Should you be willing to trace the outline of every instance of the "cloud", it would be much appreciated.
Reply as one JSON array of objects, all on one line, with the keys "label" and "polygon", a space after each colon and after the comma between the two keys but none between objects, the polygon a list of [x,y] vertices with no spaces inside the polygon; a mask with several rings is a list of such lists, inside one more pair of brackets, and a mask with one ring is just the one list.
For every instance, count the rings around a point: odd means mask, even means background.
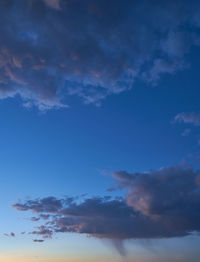
[{"label": "cloud", "polygon": [[184,130],[181,135],[183,136],[187,136],[191,133],[191,129],[188,128]]},{"label": "cloud", "polygon": [[31,217],[30,220],[34,222],[39,221],[41,219],[38,217]]},{"label": "cloud", "polygon": [[40,243],[44,242],[44,239],[33,239],[33,242],[37,242]]},{"label": "cloud", "polygon": [[[37,200],[32,201],[32,200],[27,201],[26,204],[19,204],[17,205],[17,209],[23,211],[31,210],[38,213],[51,213],[55,212],[62,207],[63,201],[64,200],[58,200],[54,197],[46,197],[48,198],[44,198],[41,200],[40,201],[36,199]],[[36,219],[38,218],[33,217]]]},{"label": "cloud", "polygon": [[187,236],[195,232],[200,233],[200,212],[199,208],[200,194],[200,170],[194,170],[191,168],[185,168],[176,166],[166,168],[162,168],[158,170],[142,173],[129,173],[125,171],[114,172],[113,176],[120,188],[124,188],[126,192],[124,197],[116,198],[108,197],[95,197],[83,199],[69,198],[58,199],[51,197],[25,201],[24,203],[18,202],[12,206],[19,211],[31,211],[39,217],[47,215],[48,219],[34,230],[31,234],[40,236],[44,238],[50,238],[57,233],[66,233],[70,232],[87,235],[102,239],[110,239],[121,254],[125,254],[125,250],[123,246],[123,240],[130,239],[151,239],[181,237]]},{"label": "cloud", "polygon": [[1,37],[0,44],[0,99],[12,98],[16,96],[21,97],[24,107],[36,106],[41,110],[66,107],[70,96],[77,96],[86,104],[92,103],[99,106],[101,101],[111,94],[118,94],[132,88],[136,79],[142,80],[151,84],[156,84],[163,74],[173,74],[188,67],[189,63],[185,58],[191,47],[200,44],[199,37],[199,21],[200,5],[198,1],[193,0],[189,3],[185,0],[176,2],[172,1],[163,1],[153,0],[149,1],[139,0],[134,1],[128,0],[125,5],[121,0],[100,1],[96,0],[23,0],[19,1],[9,0],[2,0],[0,4],[0,11],[2,22],[0,28]]},{"label": "cloud", "polygon": [[[148,173],[133,173],[130,182],[126,187],[128,191],[126,198],[127,204],[137,211],[146,216],[151,218],[156,221],[161,221],[173,229],[171,233],[176,235],[176,231],[181,233],[186,234],[192,231],[199,230],[199,225],[196,219],[200,216],[198,208],[198,204],[200,197],[200,189],[197,182],[200,176],[200,171],[195,171],[190,168],[183,168],[176,166],[173,167],[163,168],[157,171],[152,171]],[[123,183],[123,178],[119,178],[119,183]],[[179,220],[179,226],[176,225],[177,221]],[[180,225],[181,232],[179,230]]]},{"label": "cloud", "polygon": [[42,225],[42,226],[37,227],[38,230],[36,231],[32,231],[31,234],[36,235],[40,235],[44,238],[51,238],[53,233],[54,232],[50,229]]},{"label": "cloud", "polygon": [[187,124],[191,124],[195,126],[200,126],[200,113],[192,112],[186,112],[188,113],[183,112],[178,114],[177,114],[174,119],[175,122],[178,122],[182,123],[180,122]]},{"label": "cloud", "polygon": [[60,0],[44,0],[44,3],[48,6],[52,8],[59,9],[60,9]]},{"label": "cloud", "polygon": [[15,233],[11,232],[10,234],[5,233],[4,235],[8,237],[15,237]]}]

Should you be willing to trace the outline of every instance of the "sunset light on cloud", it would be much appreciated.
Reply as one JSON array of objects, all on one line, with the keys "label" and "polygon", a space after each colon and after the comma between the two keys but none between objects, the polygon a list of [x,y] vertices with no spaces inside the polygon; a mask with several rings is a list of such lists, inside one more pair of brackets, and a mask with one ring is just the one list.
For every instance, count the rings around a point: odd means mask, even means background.
[{"label": "sunset light on cloud", "polygon": [[0,186],[1,211],[0,224],[0,262],[170,262],[200,262],[199,244],[200,222],[200,108],[199,104],[200,32],[200,2],[195,0],[5,0],[0,0],[0,150]]}]

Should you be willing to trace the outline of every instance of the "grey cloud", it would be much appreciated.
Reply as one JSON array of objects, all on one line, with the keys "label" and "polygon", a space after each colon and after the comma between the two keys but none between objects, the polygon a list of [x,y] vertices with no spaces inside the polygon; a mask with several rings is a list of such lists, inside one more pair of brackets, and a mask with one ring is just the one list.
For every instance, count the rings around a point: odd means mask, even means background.
[{"label": "grey cloud", "polygon": [[42,226],[37,227],[37,230],[31,232],[31,234],[36,235],[40,235],[44,238],[51,238],[53,233],[53,231],[48,227],[47,229],[47,227],[42,225]]},{"label": "grey cloud", "polygon": [[16,208],[19,210],[24,211],[31,210],[37,213],[45,213],[49,212],[51,213],[56,212],[60,207],[61,209],[63,200],[58,200],[54,197],[46,197],[48,198],[44,198],[41,200],[30,200],[25,203],[27,204],[19,204],[21,203],[16,204]]},{"label": "grey cloud", "polygon": [[30,219],[31,221],[36,222],[40,220],[40,218],[38,217],[31,217]]},{"label": "grey cloud", "polygon": [[[198,31],[199,27],[198,18],[200,11],[200,5],[198,1],[192,0],[189,4],[187,0],[179,1],[138,0],[134,1],[128,0],[125,5],[121,0],[100,1],[96,0],[33,0],[7,1],[3,0],[0,4],[0,13],[2,21],[0,28],[1,37],[0,44],[0,99],[12,98],[17,95],[21,97],[25,107],[37,106],[41,110],[66,107],[70,96],[78,96],[87,104],[92,103],[98,105],[109,95],[118,94],[132,88],[136,79],[140,79],[154,84],[158,82],[162,74],[172,74],[187,67],[188,63],[185,58],[191,47],[200,43]],[[192,33],[188,32],[188,27],[192,28]]]},{"label": "grey cloud", "polygon": [[33,239],[33,242],[37,242],[40,243],[44,242],[44,239]]},{"label": "grey cloud", "polygon": [[130,183],[126,197],[127,204],[146,216],[158,219],[168,222],[172,225],[173,222],[178,221],[180,226],[182,221],[183,222],[182,226],[191,226],[191,228],[187,232],[195,230],[192,226],[195,227],[198,224],[197,219],[200,215],[198,207],[200,199],[200,189],[197,181],[200,176],[200,171],[195,171],[189,168],[183,168],[176,166],[173,167],[163,168],[157,171],[152,171],[148,173],[132,174],[133,182]]},{"label": "grey cloud", "polygon": [[30,233],[46,238],[51,237],[56,233],[63,233],[72,232],[82,234],[86,234],[98,238],[106,238],[111,240],[123,255],[123,246],[120,246],[123,240],[128,239],[147,239],[160,238],[181,237],[189,235],[193,232],[200,232],[200,213],[199,209],[200,201],[200,171],[189,168],[184,168],[177,166],[170,167],[143,173],[129,173],[125,171],[115,172],[114,176],[121,188],[126,190],[125,198],[96,197],[79,200],[68,201],[67,199],[56,199],[52,197],[28,201],[21,203],[17,203],[12,206],[17,210],[22,211],[31,211],[35,213],[40,217],[42,215],[48,215],[48,219],[35,230]]},{"label": "grey cloud", "polygon": [[60,9],[60,0],[43,0],[46,5],[52,8],[59,9]]}]

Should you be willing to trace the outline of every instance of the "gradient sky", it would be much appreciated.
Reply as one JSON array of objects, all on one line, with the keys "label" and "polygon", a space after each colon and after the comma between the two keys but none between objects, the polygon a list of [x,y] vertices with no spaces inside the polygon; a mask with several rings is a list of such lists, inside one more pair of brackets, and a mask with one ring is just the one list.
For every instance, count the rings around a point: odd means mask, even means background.
[{"label": "gradient sky", "polygon": [[199,74],[200,62],[200,2],[193,0],[64,0],[0,0],[0,163],[0,197],[1,201],[0,246],[0,262],[189,262],[200,262],[199,244],[200,222],[200,119],[199,92],[200,80]]}]

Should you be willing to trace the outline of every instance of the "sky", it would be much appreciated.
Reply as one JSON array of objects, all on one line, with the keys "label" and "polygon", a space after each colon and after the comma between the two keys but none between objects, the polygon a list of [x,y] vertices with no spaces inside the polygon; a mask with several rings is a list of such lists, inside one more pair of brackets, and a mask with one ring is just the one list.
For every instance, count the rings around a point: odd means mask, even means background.
[{"label": "sky", "polygon": [[200,262],[199,244],[200,222],[200,119],[199,92],[200,80],[199,74],[200,62],[200,2],[196,0],[62,0],[0,0],[0,183],[1,187],[0,194],[0,262],[188,262]]}]

